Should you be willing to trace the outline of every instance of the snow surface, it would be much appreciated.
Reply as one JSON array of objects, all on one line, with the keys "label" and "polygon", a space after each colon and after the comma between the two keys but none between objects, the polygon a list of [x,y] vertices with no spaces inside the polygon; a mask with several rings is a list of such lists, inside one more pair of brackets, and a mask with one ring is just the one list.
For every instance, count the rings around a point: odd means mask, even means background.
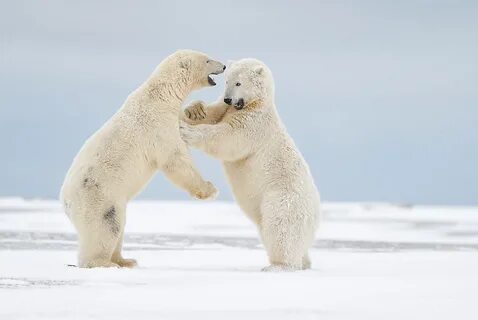
[{"label": "snow surface", "polygon": [[76,244],[74,231],[57,201],[29,200],[6,198],[0,200],[0,319],[275,319],[478,319],[477,295],[478,289],[478,209],[462,207],[417,207],[370,203],[326,203],[320,232],[311,252],[312,270],[290,273],[264,273],[259,270],[267,264],[266,255],[257,237],[256,230],[234,204],[222,202],[134,202],[129,205],[126,231],[125,256],[138,259],[140,266],[134,269],[81,269],[67,265],[76,263]]}]

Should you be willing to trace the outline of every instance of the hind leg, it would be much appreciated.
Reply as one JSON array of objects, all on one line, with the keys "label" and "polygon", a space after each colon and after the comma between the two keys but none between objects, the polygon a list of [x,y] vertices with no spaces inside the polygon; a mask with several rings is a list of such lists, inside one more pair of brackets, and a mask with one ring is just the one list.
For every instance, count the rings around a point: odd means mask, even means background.
[{"label": "hind leg", "polygon": [[102,206],[96,210],[90,211],[86,217],[80,221],[77,220],[75,224],[79,235],[79,267],[87,268],[104,267],[119,267],[118,263],[112,261],[112,257],[115,250],[122,235],[121,231],[124,226],[125,206],[116,205],[110,206]]},{"label": "hind leg", "polygon": [[295,235],[291,232],[281,230],[280,224],[278,225],[264,224],[261,231],[263,242],[269,258],[270,265],[262,269],[262,271],[285,272],[290,271],[303,270],[303,246],[300,242],[300,239],[295,238]]},{"label": "hind leg", "polygon": [[132,268],[136,266],[137,266],[137,262],[135,259],[131,259],[123,258],[121,253],[124,233],[124,226],[123,224],[123,229],[119,238],[115,249],[112,256],[112,262],[117,264],[121,267],[125,267]]},{"label": "hind leg", "polygon": [[265,202],[262,207],[261,236],[269,258],[270,266],[264,268],[263,271],[292,271],[301,270],[310,266],[310,261],[308,258],[307,251],[311,244],[313,239],[314,228],[304,215],[300,214],[299,210],[293,203],[286,201],[277,201],[277,197],[271,197],[269,201]]}]

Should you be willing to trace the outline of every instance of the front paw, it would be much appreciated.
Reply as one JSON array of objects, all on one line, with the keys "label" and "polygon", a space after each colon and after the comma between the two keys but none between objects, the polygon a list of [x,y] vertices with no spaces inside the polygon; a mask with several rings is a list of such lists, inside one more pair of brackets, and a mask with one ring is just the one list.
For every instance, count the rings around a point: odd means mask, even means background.
[{"label": "front paw", "polygon": [[212,183],[207,181],[203,184],[201,188],[192,194],[193,197],[197,199],[204,200],[212,200],[216,198],[218,194],[218,191]]},{"label": "front paw", "polygon": [[193,101],[189,106],[185,108],[184,112],[186,117],[191,120],[195,120],[197,121],[202,120],[206,118],[206,110],[204,102],[200,101]]},{"label": "front paw", "polygon": [[184,141],[189,145],[197,145],[201,138],[197,129],[183,121],[180,121],[179,126],[180,135],[183,141]]}]

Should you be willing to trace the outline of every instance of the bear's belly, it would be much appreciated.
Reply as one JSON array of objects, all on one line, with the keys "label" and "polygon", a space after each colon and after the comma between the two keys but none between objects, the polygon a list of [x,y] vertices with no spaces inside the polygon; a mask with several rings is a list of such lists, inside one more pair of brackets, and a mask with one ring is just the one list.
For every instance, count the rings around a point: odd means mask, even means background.
[{"label": "bear's belly", "polygon": [[110,200],[115,199],[120,199],[128,201],[140,192],[155,173],[155,169],[152,165],[145,161],[145,158],[140,151],[133,148],[128,149],[114,148],[110,147],[109,150],[114,152],[105,152],[103,147],[96,141],[90,138],[85,144],[73,161],[72,165],[67,174],[62,190],[62,194],[65,198],[74,199],[79,198],[83,199],[88,198],[102,198]]},{"label": "bear's belly", "polygon": [[259,223],[261,219],[260,208],[262,196],[261,186],[262,184],[254,169],[250,167],[247,163],[236,163],[224,163],[225,172],[236,201],[242,210],[251,220],[257,224]]}]

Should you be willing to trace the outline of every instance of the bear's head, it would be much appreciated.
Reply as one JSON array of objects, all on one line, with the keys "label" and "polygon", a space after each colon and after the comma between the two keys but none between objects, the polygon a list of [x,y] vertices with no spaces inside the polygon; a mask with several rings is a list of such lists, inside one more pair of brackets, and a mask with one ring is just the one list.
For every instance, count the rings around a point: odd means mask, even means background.
[{"label": "bear's head", "polygon": [[210,86],[215,86],[216,84],[211,75],[215,75],[223,73],[226,68],[226,66],[220,62],[212,59],[205,54],[194,50],[178,50],[163,61],[160,65],[161,72],[167,74],[176,81],[186,85],[190,90],[195,90]]},{"label": "bear's head", "polygon": [[248,106],[262,104],[267,101],[273,102],[274,90],[274,84],[271,71],[269,69],[264,63],[258,60],[248,58],[231,63],[226,73],[226,82],[224,98],[224,102],[229,105],[234,106],[235,109],[240,110]]}]

